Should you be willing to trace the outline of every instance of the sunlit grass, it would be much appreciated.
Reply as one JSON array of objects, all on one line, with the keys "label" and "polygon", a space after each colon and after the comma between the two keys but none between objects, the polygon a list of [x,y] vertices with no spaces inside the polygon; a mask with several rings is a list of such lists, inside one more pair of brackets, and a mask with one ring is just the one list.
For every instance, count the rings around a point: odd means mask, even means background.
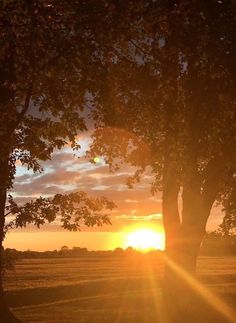
[{"label": "sunlit grass", "polygon": [[[136,322],[166,323],[161,306],[161,284],[164,268],[163,258],[152,254],[139,255],[132,257],[127,256],[121,257],[100,257],[96,256],[72,258],[40,259],[23,259],[16,264],[15,272],[9,272],[6,277],[5,287],[9,292],[9,302],[15,314],[26,322],[68,322],[72,323],[87,322],[104,322],[104,318],[108,318],[105,322],[121,322],[138,323]],[[204,257],[199,259],[199,272],[200,281],[204,280],[204,285],[201,285],[199,293],[199,286],[191,277],[190,284],[197,287],[196,292],[203,297],[204,303],[208,303],[206,295],[214,295],[213,300],[210,296],[210,304],[216,316],[209,312],[197,313],[210,318],[207,322],[212,323],[219,322],[218,316],[228,311],[229,305],[235,304],[233,298],[236,292],[235,271],[236,257]],[[182,270],[178,270],[180,279],[184,280],[188,276]],[[216,298],[221,301],[211,303]],[[225,320],[220,322],[228,322],[228,315]],[[176,300],[180,299],[180,295],[176,295]],[[202,294],[203,289],[208,291]]]}]

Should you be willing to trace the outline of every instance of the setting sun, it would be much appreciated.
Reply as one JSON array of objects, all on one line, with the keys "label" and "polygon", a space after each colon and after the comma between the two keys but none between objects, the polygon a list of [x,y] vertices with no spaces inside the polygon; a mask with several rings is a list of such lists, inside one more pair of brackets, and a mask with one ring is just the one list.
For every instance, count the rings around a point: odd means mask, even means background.
[{"label": "setting sun", "polygon": [[147,251],[151,249],[157,249],[164,250],[165,246],[164,234],[155,231],[150,229],[140,229],[135,231],[128,234],[127,237],[127,246],[130,246],[141,251]]}]

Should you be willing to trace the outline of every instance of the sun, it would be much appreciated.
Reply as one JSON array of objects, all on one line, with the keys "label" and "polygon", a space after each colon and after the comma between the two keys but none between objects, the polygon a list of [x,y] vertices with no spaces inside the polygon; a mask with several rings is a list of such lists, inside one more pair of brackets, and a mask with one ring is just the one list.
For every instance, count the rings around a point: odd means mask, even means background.
[{"label": "sun", "polygon": [[145,252],[150,250],[153,249],[157,249],[164,250],[165,246],[165,243],[164,234],[150,229],[140,229],[133,232],[127,234],[127,243],[126,241],[127,246],[129,246],[141,251]]}]

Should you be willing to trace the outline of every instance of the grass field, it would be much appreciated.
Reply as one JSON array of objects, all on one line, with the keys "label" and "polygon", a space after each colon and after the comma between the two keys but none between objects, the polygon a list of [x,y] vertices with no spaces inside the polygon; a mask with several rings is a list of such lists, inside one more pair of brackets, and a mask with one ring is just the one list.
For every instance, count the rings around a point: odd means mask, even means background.
[{"label": "grass field", "polygon": [[[9,272],[5,278],[5,287],[9,304],[16,316],[27,322],[71,322],[88,322],[112,323],[119,322],[125,323],[136,322],[158,322],[157,317],[161,318],[163,314],[161,308],[161,281],[163,274],[163,263],[160,257],[151,257],[147,255],[132,257],[91,257],[21,260],[17,262],[15,272]],[[236,257],[200,257],[198,264],[198,275],[203,284],[216,294],[221,296],[228,305],[233,307],[236,303]]]}]

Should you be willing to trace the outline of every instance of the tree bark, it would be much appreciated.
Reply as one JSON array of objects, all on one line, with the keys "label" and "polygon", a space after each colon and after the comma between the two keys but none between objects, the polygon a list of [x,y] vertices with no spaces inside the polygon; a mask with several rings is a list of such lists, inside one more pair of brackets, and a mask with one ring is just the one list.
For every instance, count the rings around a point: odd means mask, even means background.
[{"label": "tree bark", "polygon": [[163,192],[163,219],[166,236],[165,265],[165,271],[163,285],[163,292],[164,302],[171,322],[182,322],[186,321],[186,315],[194,321],[195,308],[199,302],[198,294],[194,290],[191,282],[195,281],[196,267],[198,252],[205,233],[205,227],[211,209],[206,209],[196,182],[188,183],[188,188],[184,187],[182,196],[183,202],[182,216],[179,215],[178,197],[180,191],[175,178],[174,170],[170,170],[165,173]]},{"label": "tree bark", "polygon": [[202,313],[202,305],[201,307],[202,300],[196,289],[194,289],[194,282],[197,282],[196,277],[196,270],[197,258],[200,246],[204,236],[204,231],[184,226],[181,224],[175,236],[174,243],[172,238],[172,243],[168,243],[168,235],[167,238],[167,245],[165,263],[165,269],[163,289],[163,296],[164,302],[169,318],[170,322],[195,322],[197,309]]},{"label": "tree bark", "polygon": [[6,300],[3,285],[2,271],[3,267],[2,253],[4,236],[5,214],[6,195],[7,190],[8,168],[8,161],[6,158],[5,160],[1,160],[0,167],[0,248],[1,252],[0,257],[0,323],[8,323],[21,322],[21,321],[14,317],[14,316],[9,309]]},{"label": "tree bark", "polygon": [[10,42],[11,51],[8,51],[4,61],[0,68],[0,135],[1,148],[0,151],[0,323],[17,322],[21,322],[13,316],[8,307],[4,294],[2,275],[2,252],[4,236],[5,216],[5,210],[7,190],[10,186],[11,178],[11,174],[9,162],[9,158],[11,150],[12,140],[12,135],[29,105],[30,95],[33,87],[30,85],[29,93],[26,98],[25,105],[21,113],[18,114],[14,103],[16,91],[12,85],[14,85],[16,81],[15,60],[16,51],[15,46],[15,36],[13,28],[8,28],[8,39]]}]

